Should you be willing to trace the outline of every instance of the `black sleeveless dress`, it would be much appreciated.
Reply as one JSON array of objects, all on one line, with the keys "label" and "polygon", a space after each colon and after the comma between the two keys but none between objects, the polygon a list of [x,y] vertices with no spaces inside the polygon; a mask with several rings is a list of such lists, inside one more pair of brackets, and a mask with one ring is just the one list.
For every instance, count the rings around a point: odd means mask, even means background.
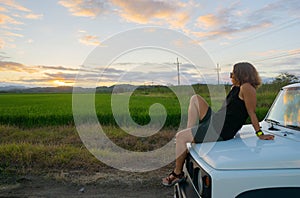
[{"label": "black sleeveless dress", "polygon": [[[231,90],[228,95],[227,94],[226,100],[220,110],[213,115],[212,119],[212,123],[217,133],[225,140],[231,139],[235,136],[238,131],[245,123],[248,117],[248,113],[245,104],[245,102],[239,98],[240,87],[235,86]],[[223,126],[222,124],[222,120],[224,120],[224,122]],[[225,119],[224,119],[224,115],[225,115]]]},{"label": "black sleeveless dress", "polygon": [[194,136],[194,142],[196,143],[216,141],[232,139],[236,134],[240,128],[244,125],[248,117],[248,113],[244,101],[239,98],[240,87],[234,86],[228,94],[220,110],[215,113],[209,108],[207,113],[204,118],[200,121],[198,126],[192,128],[192,132]]}]

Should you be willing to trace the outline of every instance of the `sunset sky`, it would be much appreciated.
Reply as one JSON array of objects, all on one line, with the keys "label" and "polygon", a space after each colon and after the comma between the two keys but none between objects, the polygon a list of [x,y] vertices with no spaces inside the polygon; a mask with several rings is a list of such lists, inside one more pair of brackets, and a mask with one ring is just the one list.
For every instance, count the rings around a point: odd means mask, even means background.
[{"label": "sunset sky", "polygon": [[[237,0],[233,1],[187,0],[74,0],[0,0],[0,86],[17,85],[33,87],[34,86],[72,86],[78,73],[91,53],[98,47],[105,48],[106,41],[115,36],[122,36],[122,32],[134,29],[152,26],[170,29],[179,32],[193,40],[205,50],[215,64],[221,67],[220,80],[225,83],[230,82],[229,75],[233,64],[240,61],[249,61],[255,65],[264,81],[269,81],[285,71],[300,77],[300,0]],[[147,84],[151,81],[155,84],[177,84],[176,64],[174,64],[178,55],[167,51],[140,49],[122,56],[116,54],[116,59],[106,72],[121,72],[124,79],[120,80],[112,75],[108,75],[100,80],[98,85],[110,85],[120,83]],[[183,78],[189,78],[191,83],[203,82],[189,69],[190,63],[186,59],[179,58]],[[87,79],[99,71],[89,68]],[[215,77],[208,78],[207,82],[217,83]],[[124,75],[130,66],[130,72],[135,68],[135,73]],[[157,76],[152,70],[159,71],[165,75]],[[162,42],[166,39],[163,35],[156,39]],[[142,75],[146,70],[148,75]],[[213,67],[212,72],[217,72]]]}]

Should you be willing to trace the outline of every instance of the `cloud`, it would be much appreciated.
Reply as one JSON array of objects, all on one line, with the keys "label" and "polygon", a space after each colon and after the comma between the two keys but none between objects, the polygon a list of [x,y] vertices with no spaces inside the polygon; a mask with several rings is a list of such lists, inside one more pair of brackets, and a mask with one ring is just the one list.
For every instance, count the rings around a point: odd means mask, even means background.
[{"label": "cloud", "polygon": [[23,24],[22,22],[18,21],[11,17],[7,15],[1,14],[0,15],[0,25],[11,24]]},{"label": "cloud", "polygon": [[67,71],[75,71],[75,72],[79,71],[78,69],[74,68],[69,68],[62,66],[45,66],[41,65],[36,67],[40,69],[50,70],[54,70]]},{"label": "cloud", "polygon": [[101,42],[100,42],[98,37],[96,36],[90,35],[87,31],[83,30],[78,30],[79,36],[78,42],[85,45],[92,46],[97,46],[101,44]]},{"label": "cloud", "polygon": [[[290,13],[298,17],[300,6],[297,0],[281,0],[267,4],[261,8],[251,11],[249,7],[242,9],[243,5],[241,0],[222,7],[217,7],[214,12],[205,14],[200,16],[196,14],[201,13],[200,4],[195,1],[157,0],[132,0],[128,1],[120,0],[60,0],[59,4],[67,8],[72,15],[77,16],[91,17],[93,18],[102,14],[107,14],[118,16],[122,19],[130,23],[162,25],[167,25],[172,28],[180,29],[186,33],[205,39],[214,39],[220,37],[232,38],[234,34],[248,31],[264,29],[274,25],[275,20],[283,16],[281,12]],[[94,36],[85,36],[80,39],[80,42],[89,45],[96,45],[99,43],[92,41]]]},{"label": "cloud", "polygon": [[183,3],[177,3],[174,1],[164,1],[134,0],[130,1],[116,0],[112,0],[113,4],[118,7],[119,11],[119,15],[124,19],[130,22],[141,23],[141,24],[166,22],[172,25],[177,26],[184,26],[190,16],[185,12],[180,11],[184,7]]},{"label": "cloud", "polygon": [[41,14],[35,14],[32,13],[25,15],[25,18],[30,19],[42,19],[43,15]]},{"label": "cloud", "polygon": [[59,80],[66,80],[70,81],[70,80],[74,81],[76,77],[76,74],[72,73],[67,73],[60,72],[56,73],[46,73],[44,74],[52,79]]},{"label": "cloud", "polygon": [[[0,52],[0,61],[6,59],[7,58],[11,58],[7,56],[5,52]],[[0,40],[0,46],[1,44],[1,38]]]},{"label": "cloud", "polygon": [[[5,45],[5,41],[4,40],[0,38],[0,49],[4,48]],[[1,56],[0,59],[1,61]]]},{"label": "cloud", "polygon": [[48,85],[48,87],[50,83],[51,85],[51,80],[46,78],[31,78],[33,77],[29,78],[22,77],[17,80],[12,81],[15,83],[23,84],[30,83],[36,86],[40,85],[41,83],[45,85]]},{"label": "cloud", "polygon": [[96,71],[94,70],[90,70],[87,68],[85,69],[73,68],[62,66],[56,66],[38,65],[32,66],[10,61],[1,61],[3,59],[8,58],[10,58],[0,54],[0,67],[0,71],[17,72],[37,73],[44,72],[51,70],[55,70],[61,72],[77,72],[81,71],[93,73]]},{"label": "cloud", "polygon": [[[285,61],[291,58],[288,57],[293,57],[298,56],[299,58],[300,50],[298,47],[297,49],[283,50],[278,49],[265,51],[261,52],[255,52],[251,54],[255,57],[262,57],[258,59],[257,58],[256,62],[262,62],[270,60],[270,61],[275,60],[283,60]],[[298,63],[297,64],[298,66]]]},{"label": "cloud", "polygon": [[[88,68],[84,68],[80,70],[76,68],[71,68],[63,66],[56,66],[38,65],[34,66],[26,65],[19,63],[11,61],[1,61],[2,59],[9,58],[5,56],[5,53],[0,53],[0,75],[2,79],[6,79],[7,83],[12,83],[26,84],[31,83],[31,85],[38,86],[40,85],[47,86],[62,84],[67,83],[75,83],[76,75],[80,73],[84,78],[93,82],[96,82],[100,75],[94,70],[89,70]],[[5,74],[11,75],[7,80]]]},{"label": "cloud", "polygon": [[0,7],[0,12],[7,12],[7,9],[3,7]]},{"label": "cloud", "polygon": [[[158,63],[152,62],[143,62],[137,63],[123,62],[113,64],[110,68],[105,69],[103,73],[101,73],[101,77],[99,82],[109,82],[112,84],[120,84],[124,83],[137,84],[141,85],[145,83],[152,82],[155,84],[177,84],[177,68],[173,62]],[[216,73],[214,69],[201,68],[201,72],[199,71],[199,67],[188,63],[183,63],[180,67],[180,76],[182,84],[190,84],[202,82],[207,81],[212,82],[216,82]]]},{"label": "cloud", "polygon": [[280,13],[278,14],[285,12],[291,17],[298,17],[300,16],[299,12],[300,8],[300,5],[298,0],[281,0],[277,1],[267,4],[263,7],[254,12],[253,11],[252,17],[259,18],[264,18],[279,17],[279,18],[282,16],[276,16],[275,13]]},{"label": "cloud", "polygon": [[25,12],[31,12],[31,10],[19,4],[13,0],[2,0],[1,3],[14,9]]},{"label": "cloud", "polygon": [[93,18],[101,14],[115,14],[123,19],[128,22],[142,24],[151,24],[162,25],[167,24],[171,26],[176,28],[180,27],[184,27],[189,20],[190,14],[191,3],[183,3],[179,1],[171,0],[173,1],[157,0],[132,0],[130,1],[116,0],[60,0],[59,4],[67,8],[70,13],[75,16],[87,17],[91,17]]},{"label": "cloud", "polygon": [[[41,14],[35,14],[29,9],[12,0],[2,0],[1,3],[6,7],[0,7],[0,11],[4,12],[0,14],[0,28],[3,29],[9,30],[13,29],[16,30],[21,31],[20,25],[24,25],[23,19],[28,19],[32,20],[41,19],[43,15]],[[24,37],[22,34],[13,32],[6,31],[2,31],[1,33],[0,31],[0,37],[2,37],[2,39],[0,39],[0,49],[5,48],[3,47],[15,48],[15,45],[11,43],[13,43],[15,39],[13,38],[18,37]]]},{"label": "cloud", "polygon": [[38,71],[37,69],[30,67],[27,66],[16,62],[4,61],[0,61],[0,71],[18,72],[22,72],[33,73]]},{"label": "cloud", "polygon": [[257,57],[257,56],[261,57],[265,57],[280,53],[282,52],[282,50],[274,49],[270,50],[269,50],[261,52],[255,52],[253,54],[252,52],[253,56]]},{"label": "cloud", "polygon": [[63,6],[67,8],[71,14],[75,16],[90,17],[96,17],[97,15],[105,13],[107,11],[106,9],[108,5],[108,2],[104,0],[105,1],[95,0],[60,0],[58,3]]},{"label": "cloud", "polygon": [[87,35],[82,36],[79,40],[79,42],[85,45],[88,45],[97,46],[101,44],[100,41],[99,41],[97,36]]},{"label": "cloud", "polygon": [[25,37],[23,35],[11,32],[6,32],[3,34],[9,37]]},{"label": "cloud", "polygon": [[192,34],[198,37],[208,39],[214,39],[219,37],[223,37],[227,36],[229,39],[234,34],[249,31],[264,29],[275,25],[275,21],[284,20],[283,16],[287,16],[282,13],[288,14],[292,12],[294,16],[299,17],[299,12],[300,6],[299,1],[295,0],[282,0],[267,4],[266,5],[258,9],[252,11],[247,8],[242,10],[242,1],[236,2],[226,7],[219,8],[214,12],[204,15],[198,17],[195,26],[196,31],[192,31]]},{"label": "cloud", "polygon": [[[268,58],[272,60],[276,63],[277,66],[275,67],[281,72],[286,72],[288,67],[288,72],[294,73],[298,73],[296,74],[300,75],[299,65],[300,61],[300,49],[298,48],[299,49],[288,50],[284,51],[278,55],[277,53],[275,56],[272,56]],[[281,67],[282,71],[280,71],[278,67]]]},{"label": "cloud", "polygon": [[207,29],[211,27],[216,27],[216,26],[221,24],[222,20],[223,19],[221,19],[216,16],[212,14],[210,14],[201,16],[197,19],[197,22],[200,27],[205,27],[203,28]]}]

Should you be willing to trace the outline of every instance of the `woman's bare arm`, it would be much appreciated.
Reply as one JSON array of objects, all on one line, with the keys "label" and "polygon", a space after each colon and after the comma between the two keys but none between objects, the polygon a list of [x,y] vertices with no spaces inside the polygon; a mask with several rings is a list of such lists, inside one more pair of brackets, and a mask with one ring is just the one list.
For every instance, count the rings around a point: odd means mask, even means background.
[{"label": "woman's bare arm", "polygon": [[[257,101],[256,96],[256,90],[251,84],[247,83],[244,83],[240,88],[240,92],[239,97],[243,100],[244,100],[246,108],[252,124],[255,130],[256,131],[260,130],[259,122],[255,112],[256,110],[256,105]],[[268,140],[270,140],[274,139],[274,135],[262,135],[258,137],[261,139]]]}]

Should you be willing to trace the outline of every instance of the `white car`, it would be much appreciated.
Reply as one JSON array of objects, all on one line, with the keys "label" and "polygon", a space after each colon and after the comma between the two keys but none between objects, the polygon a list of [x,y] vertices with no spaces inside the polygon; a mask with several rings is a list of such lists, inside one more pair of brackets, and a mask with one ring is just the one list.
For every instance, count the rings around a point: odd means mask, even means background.
[{"label": "white car", "polygon": [[252,125],[244,125],[234,139],[214,143],[188,144],[189,153],[184,166],[184,171],[187,177],[186,181],[175,185],[175,197],[186,197],[191,198],[195,197],[210,198],[251,198],[268,197],[272,198],[283,197],[300,197],[300,83],[296,83],[282,88],[264,120],[260,124],[264,133],[276,135],[274,140],[260,140],[256,136]]}]

